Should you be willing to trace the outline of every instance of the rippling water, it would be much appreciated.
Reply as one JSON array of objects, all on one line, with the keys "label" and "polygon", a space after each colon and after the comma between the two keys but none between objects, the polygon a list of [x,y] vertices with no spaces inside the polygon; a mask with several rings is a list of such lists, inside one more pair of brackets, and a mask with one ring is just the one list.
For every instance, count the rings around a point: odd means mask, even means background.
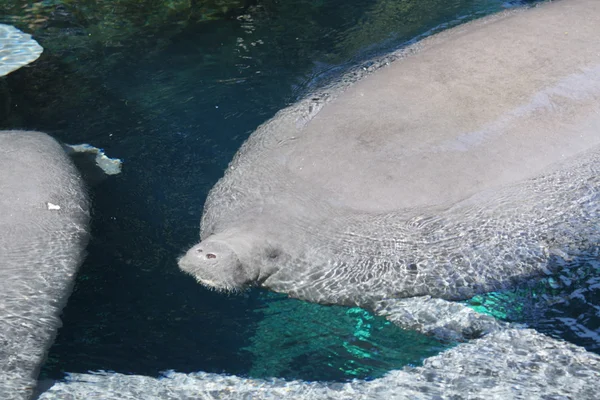
[{"label": "rippling water", "polygon": [[232,297],[208,291],[178,270],[175,259],[196,239],[203,200],[243,141],[261,122],[358,62],[449,26],[520,3],[494,0],[275,1],[232,1],[226,7],[217,2],[144,1],[43,1],[35,3],[12,0],[0,5],[0,22],[9,23],[33,34],[47,50],[39,61],[0,80],[0,120],[3,128],[26,128],[46,131],[69,143],[88,142],[125,161],[123,175],[106,181],[92,191],[94,205],[93,240],[63,318],[64,324],[41,375],[58,379],[64,371],[110,370],[155,376],[161,370],[226,372],[256,377],[275,376],[290,378],[341,380],[359,377],[375,377],[393,368],[416,363],[446,346],[411,332],[405,332],[361,310],[308,304],[256,290]]},{"label": "rippling water", "polygon": [[570,260],[561,272],[537,282],[532,282],[509,291],[491,293],[474,297],[465,303],[478,311],[486,313],[506,321],[524,323],[540,332],[556,338],[561,338],[581,346],[592,352],[600,353],[600,256],[597,250],[592,250],[588,255]]}]

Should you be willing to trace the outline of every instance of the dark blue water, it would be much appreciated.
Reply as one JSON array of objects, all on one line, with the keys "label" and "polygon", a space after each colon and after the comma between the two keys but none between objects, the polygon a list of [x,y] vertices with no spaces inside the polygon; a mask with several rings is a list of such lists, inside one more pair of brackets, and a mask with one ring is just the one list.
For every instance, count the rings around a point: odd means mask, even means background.
[{"label": "dark blue water", "polygon": [[272,376],[318,380],[339,380],[376,377],[390,369],[417,363],[449,345],[398,328],[361,310],[311,305],[255,289],[236,296],[207,291],[177,269],[176,258],[197,239],[203,201],[240,145],[258,125],[315,88],[337,77],[351,66],[424,35],[518,3],[495,0],[419,0],[345,1],[338,0],[234,1],[224,10],[219,4],[192,2],[188,9],[176,1],[122,1],[40,2],[34,7],[29,2],[10,0],[0,7],[0,20],[33,33],[47,51],[35,64],[0,80],[0,127],[44,130],[69,143],[87,142],[105,149],[108,155],[124,159],[124,172],[92,189],[94,210],[90,251],[63,316],[64,324],[41,375],[59,379],[65,371],[109,370],[155,376],[161,370],[225,372],[257,377]]}]

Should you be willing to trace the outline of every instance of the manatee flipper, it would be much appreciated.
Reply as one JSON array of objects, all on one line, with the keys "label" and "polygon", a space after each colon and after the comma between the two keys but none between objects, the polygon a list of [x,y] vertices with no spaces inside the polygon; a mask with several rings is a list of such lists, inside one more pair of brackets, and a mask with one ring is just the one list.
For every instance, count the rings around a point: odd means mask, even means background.
[{"label": "manatee flipper", "polygon": [[94,186],[105,180],[107,177],[120,174],[122,167],[122,160],[115,158],[110,158],[105,154],[103,150],[88,144],[79,144],[75,145],[63,144],[63,148],[71,158],[82,175],[85,182],[90,186]]}]

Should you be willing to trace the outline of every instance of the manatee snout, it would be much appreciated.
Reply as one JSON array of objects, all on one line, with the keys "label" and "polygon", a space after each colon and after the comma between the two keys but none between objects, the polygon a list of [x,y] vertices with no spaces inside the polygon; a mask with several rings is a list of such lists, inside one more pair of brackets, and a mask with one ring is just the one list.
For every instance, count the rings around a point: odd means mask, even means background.
[{"label": "manatee snout", "polygon": [[245,269],[235,251],[226,243],[220,241],[210,240],[210,238],[196,245],[189,249],[185,255],[178,260],[178,264],[181,270],[195,277],[198,282],[208,287],[219,290],[230,291],[234,291],[246,287],[256,278]]}]

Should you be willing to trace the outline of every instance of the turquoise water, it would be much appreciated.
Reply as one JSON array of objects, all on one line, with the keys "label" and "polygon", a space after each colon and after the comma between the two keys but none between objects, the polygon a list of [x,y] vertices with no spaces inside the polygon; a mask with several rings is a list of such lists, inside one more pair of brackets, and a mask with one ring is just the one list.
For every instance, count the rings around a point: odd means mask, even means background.
[{"label": "turquoise water", "polygon": [[44,130],[69,143],[88,142],[125,161],[123,175],[107,180],[91,191],[94,203],[93,236],[73,294],[63,314],[64,324],[42,372],[43,377],[61,378],[65,371],[107,370],[155,376],[161,370],[225,372],[255,377],[275,376],[313,380],[341,380],[378,377],[390,369],[417,363],[449,345],[398,328],[359,309],[316,306],[258,290],[230,296],[207,291],[177,269],[176,258],[198,238],[198,226],[204,199],[240,145],[261,122],[357,63],[443,28],[520,3],[495,0],[273,1],[230,1],[226,7],[219,2],[53,1],[34,3],[10,0],[1,6],[0,21],[33,33],[47,50],[39,61],[0,80],[0,128],[23,128]]},{"label": "turquoise water", "polygon": [[538,281],[522,285],[507,291],[490,293],[477,296],[464,303],[476,310],[506,321],[526,324],[527,326],[547,335],[574,343],[596,353],[600,353],[600,257],[597,250],[591,250],[589,256],[571,259],[567,263],[566,268],[555,274]]}]

